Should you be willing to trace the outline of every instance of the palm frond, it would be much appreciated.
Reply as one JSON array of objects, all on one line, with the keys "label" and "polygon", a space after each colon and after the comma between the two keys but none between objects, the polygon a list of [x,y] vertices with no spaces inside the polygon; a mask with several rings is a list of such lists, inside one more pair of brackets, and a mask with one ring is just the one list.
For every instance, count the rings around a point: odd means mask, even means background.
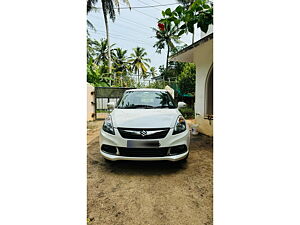
[{"label": "palm frond", "polygon": [[96,30],[93,24],[87,19],[87,27],[95,31],[96,31]]},{"label": "palm frond", "polygon": [[131,10],[131,6],[129,0],[123,0],[123,1],[127,6],[128,4],[128,6]]},{"label": "palm frond", "polygon": [[116,16],[115,13],[115,9],[114,4],[112,0],[101,0],[102,4],[102,10],[104,15],[109,15],[110,19],[113,21],[115,21]]},{"label": "palm frond", "polygon": [[87,0],[87,14],[91,11],[92,11],[94,7],[95,9],[95,6],[98,1],[99,0]]}]

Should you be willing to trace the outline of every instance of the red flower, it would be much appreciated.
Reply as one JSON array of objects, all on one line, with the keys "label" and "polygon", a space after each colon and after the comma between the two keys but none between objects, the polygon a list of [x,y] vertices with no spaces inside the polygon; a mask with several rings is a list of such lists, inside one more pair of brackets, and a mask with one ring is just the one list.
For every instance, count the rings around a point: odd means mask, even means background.
[{"label": "red flower", "polygon": [[158,26],[161,31],[164,31],[165,29],[165,25],[161,23],[158,23]]}]

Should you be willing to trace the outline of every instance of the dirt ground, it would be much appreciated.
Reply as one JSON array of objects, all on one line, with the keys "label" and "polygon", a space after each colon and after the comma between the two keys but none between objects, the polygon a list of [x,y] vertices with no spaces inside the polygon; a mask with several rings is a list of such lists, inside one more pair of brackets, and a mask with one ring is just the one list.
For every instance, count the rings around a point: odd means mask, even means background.
[{"label": "dirt ground", "polygon": [[186,163],[159,162],[144,162],[122,161],[111,163],[107,163],[99,153],[99,128],[103,122],[97,121],[88,124],[88,135],[87,139],[88,143],[87,161],[88,171],[87,178],[88,191],[87,198],[88,202],[87,209],[88,224],[95,225],[213,225],[213,161],[212,138],[201,135],[191,136],[190,154]]}]

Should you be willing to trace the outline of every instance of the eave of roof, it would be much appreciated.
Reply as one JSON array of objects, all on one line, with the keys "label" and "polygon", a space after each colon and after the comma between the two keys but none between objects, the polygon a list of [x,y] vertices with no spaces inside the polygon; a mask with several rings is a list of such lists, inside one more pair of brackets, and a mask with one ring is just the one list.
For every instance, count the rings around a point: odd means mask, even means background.
[{"label": "eave of roof", "polygon": [[173,60],[171,59],[183,53],[188,51],[189,50],[194,48],[201,44],[202,44],[212,39],[213,39],[213,33],[212,33],[208,35],[194,43],[185,48],[174,54],[169,57],[169,60]]}]

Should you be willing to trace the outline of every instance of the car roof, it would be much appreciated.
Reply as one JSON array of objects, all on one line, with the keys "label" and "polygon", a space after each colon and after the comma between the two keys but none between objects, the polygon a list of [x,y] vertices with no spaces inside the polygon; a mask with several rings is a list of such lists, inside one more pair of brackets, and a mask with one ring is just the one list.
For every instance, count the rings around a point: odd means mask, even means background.
[{"label": "car roof", "polygon": [[130,89],[125,91],[135,91],[133,92],[140,91],[156,91],[157,93],[157,91],[161,92],[165,92],[168,90],[162,89],[158,89],[146,88],[143,88],[139,89]]}]

